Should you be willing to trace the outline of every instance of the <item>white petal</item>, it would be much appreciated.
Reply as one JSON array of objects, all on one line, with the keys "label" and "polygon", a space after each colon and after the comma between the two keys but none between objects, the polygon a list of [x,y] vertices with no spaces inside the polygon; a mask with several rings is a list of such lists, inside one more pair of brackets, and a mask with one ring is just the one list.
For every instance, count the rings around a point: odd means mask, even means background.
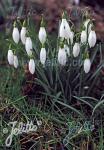
[{"label": "white petal", "polygon": [[35,70],[35,64],[34,59],[30,59],[29,64],[29,70],[31,74],[34,74]]},{"label": "white petal", "polygon": [[60,48],[58,54],[58,61],[60,65],[65,66],[67,59],[66,53],[64,48]]},{"label": "white petal", "polygon": [[16,44],[18,44],[19,40],[19,32],[18,28],[14,27],[12,35],[13,39]]},{"label": "white petal", "polygon": [[84,60],[84,69],[85,73],[88,73],[89,72],[91,67],[91,63],[90,58],[89,60],[88,58]]},{"label": "white petal", "polygon": [[60,25],[59,33],[59,37],[67,39],[71,38],[70,37],[70,33],[71,31],[68,23],[66,19],[62,19],[62,21]]},{"label": "white petal", "polygon": [[41,43],[44,44],[46,40],[46,35],[47,37],[46,32],[46,31],[44,27],[40,27],[39,34],[38,36]]},{"label": "white petal", "polygon": [[45,64],[46,58],[46,49],[45,48],[41,48],[40,55],[40,60],[43,65]]},{"label": "white petal", "polygon": [[32,52],[32,41],[30,37],[27,37],[26,39],[25,48],[28,55],[31,56]]},{"label": "white petal", "polygon": [[24,45],[25,45],[26,39],[26,27],[22,27],[21,32],[20,36],[21,34],[21,40]]},{"label": "white petal", "polygon": [[80,47],[79,43],[75,43],[73,47],[73,56],[76,57],[78,56],[80,51]]},{"label": "white petal", "polygon": [[17,68],[18,66],[18,59],[16,55],[14,55],[14,67]]},{"label": "white petal", "polygon": [[12,50],[8,50],[8,56],[7,54],[8,61],[10,65],[13,65],[14,57],[13,51]]},{"label": "white petal", "polygon": [[90,48],[95,46],[96,42],[96,35],[95,31],[91,31],[88,38],[88,41]]},{"label": "white petal", "polygon": [[81,36],[81,43],[86,43],[87,39],[87,35],[86,31],[82,31]]}]

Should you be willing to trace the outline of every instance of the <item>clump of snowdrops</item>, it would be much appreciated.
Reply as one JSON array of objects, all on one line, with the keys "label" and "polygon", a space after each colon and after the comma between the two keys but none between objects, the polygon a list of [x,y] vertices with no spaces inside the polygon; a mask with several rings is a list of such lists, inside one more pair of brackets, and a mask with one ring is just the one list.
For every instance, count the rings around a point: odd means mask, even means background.
[{"label": "clump of snowdrops", "polygon": [[[94,47],[96,43],[96,34],[94,30],[94,26],[92,20],[88,18],[85,20],[83,22],[82,28],[80,32],[73,28],[73,25],[71,25],[71,21],[69,19],[68,21],[64,12],[62,15],[62,17],[61,22],[59,26],[58,39],[58,44],[56,52],[57,52],[55,57],[57,58],[57,64],[62,67],[64,67],[68,63],[68,59],[72,58],[75,59],[82,53],[84,58],[81,60],[83,64],[83,68],[85,73],[89,73],[89,72],[91,68],[91,63],[89,53],[89,49]],[[37,38],[39,39],[41,46],[40,53],[40,57],[38,58],[35,57],[33,51],[33,41],[34,43],[36,42],[31,39],[31,35],[29,33],[28,28],[26,25],[26,20],[24,21],[22,26],[21,31],[19,31],[17,22],[15,21],[14,23],[12,35],[13,41],[17,46],[21,41],[24,46],[24,54],[25,52],[28,56],[29,61],[28,62],[28,67],[31,74],[34,74],[36,69],[36,65],[35,61],[36,59],[40,61],[41,64],[45,67],[46,62],[48,57],[46,46],[47,38],[48,38],[44,21],[43,16],[41,22],[41,23],[39,31]],[[19,56],[17,56],[17,50],[12,48],[11,43],[10,45],[7,56],[9,64],[15,67],[16,68],[18,68],[19,64]],[[82,46],[86,47],[83,49],[86,49],[82,52],[81,49]]]}]

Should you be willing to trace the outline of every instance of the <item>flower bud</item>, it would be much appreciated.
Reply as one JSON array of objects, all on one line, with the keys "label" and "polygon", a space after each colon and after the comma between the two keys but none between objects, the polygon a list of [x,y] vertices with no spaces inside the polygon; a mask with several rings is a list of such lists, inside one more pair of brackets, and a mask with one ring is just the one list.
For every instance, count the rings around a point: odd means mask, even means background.
[{"label": "flower bud", "polygon": [[42,44],[44,44],[46,41],[46,35],[47,37],[46,32],[46,31],[44,27],[40,27],[39,34],[38,36],[41,43]]},{"label": "flower bud", "polygon": [[75,43],[73,47],[73,56],[76,57],[79,55],[80,51],[80,47],[79,43]]},{"label": "flower bud", "polygon": [[59,37],[64,38],[62,39],[66,38],[64,39],[69,39],[70,37],[70,33],[71,31],[68,23],[66,19],[64,18],[63,18],[60,26],[59,33]]},{"label": "flower bud", "polygon": [[86,31],[82,31],[81,34],[81,43],[86,43],[87,39],[87,35]]},{"label": "flower bud", "polygon": [[40,55],[40,60],[43,65],[45,64],[46,58],[46,49],[45,48],[41,48]]},{"label": "flower bud", "polygon": [[29,56],[33,55],[32,54],[32,41],[30,37],[27,37],[26,39],[25,48],[28,55]]},{"label": "flower bud", "polygon": [[16,44],[18,44],[19,40],[19,31],[17,27],[14,27],[12,35],[13,39]]},{"label": "flower bud", "polygon": [[90,70],[91,66],[91,62],[89,58],[86,58],[84,61],[84,69],[85,73],[88,73]]},{"label": "flower bud", "polygon": [[13,63],[15,68],[19,67],[18,66],[18,58],[15,54],[14,56],[14,63]]},{"label": "flower bud", "polygon": [[20,34],[22,43],[25,45],[26,39],[26,27],[22,27],[21,32]]},{"label": "flower bud", "polygon": [[96,42],[96,35],[95,31],[92,31],[92,29],[89,35],[88,40],[88,41],[90,48],[95,46]]},{"label": "flower bud", "polygon": [[34,74],[35,70],[35,63],[34,59],[30,59],[29,64],[29,70],[31,74]]},{"label": "flower bud", "polygon": [[7,54],[8,61],[10,65],[13,65],[14,57],[13,51],[12,50],[8,50],[8,56]]},{"label": "flower bud", "polygon": [[67,59],[66,53],[64,48],[60,48],[58,54],[58,61],[60,65],[65,66]]}]

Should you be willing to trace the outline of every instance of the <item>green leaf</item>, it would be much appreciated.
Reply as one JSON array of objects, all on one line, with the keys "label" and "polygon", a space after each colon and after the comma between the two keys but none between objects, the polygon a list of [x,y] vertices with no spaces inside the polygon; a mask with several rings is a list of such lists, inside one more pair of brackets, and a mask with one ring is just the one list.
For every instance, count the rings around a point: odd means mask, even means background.
[{"label": "green leaf", "polygon": [[104,105],[102,105],[104,102],[104,100],[103,100],[99,102],[98,103],[94,108],[92,113],[92,117],[93,116],[97,108],[98,110],[98,107],[103,106],[104,108]]}]

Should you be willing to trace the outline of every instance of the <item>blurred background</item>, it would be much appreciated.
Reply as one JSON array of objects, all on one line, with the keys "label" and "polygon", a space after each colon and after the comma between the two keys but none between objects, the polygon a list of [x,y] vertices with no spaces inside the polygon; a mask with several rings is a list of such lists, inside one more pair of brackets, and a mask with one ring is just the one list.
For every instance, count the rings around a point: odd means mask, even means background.
[{"label": "blurred background", "polygon": [[55,32],[58,26],[58,22],[62,13],[63,10],[67,10],[68,13],[72,20],[73,21],[78,21],[80,17],[80,8],[84,10],[87,9],[88,9],[90,13],[92,18],[95,19],[95,25],[98,39],[102,41],[104,40],[104,1],[102,0],[0,0],[0,30],[4,29],[5,27],[7,31],[10,26],[12,20],[13,21],[15,18],[20,17],[20,19],[24,19],[27,15],[30,12],[36,26],[39,27],[40,20],[41,18],[41,14],[44,14],[47,24],[47,29],[49,33],[54,32]]}]

